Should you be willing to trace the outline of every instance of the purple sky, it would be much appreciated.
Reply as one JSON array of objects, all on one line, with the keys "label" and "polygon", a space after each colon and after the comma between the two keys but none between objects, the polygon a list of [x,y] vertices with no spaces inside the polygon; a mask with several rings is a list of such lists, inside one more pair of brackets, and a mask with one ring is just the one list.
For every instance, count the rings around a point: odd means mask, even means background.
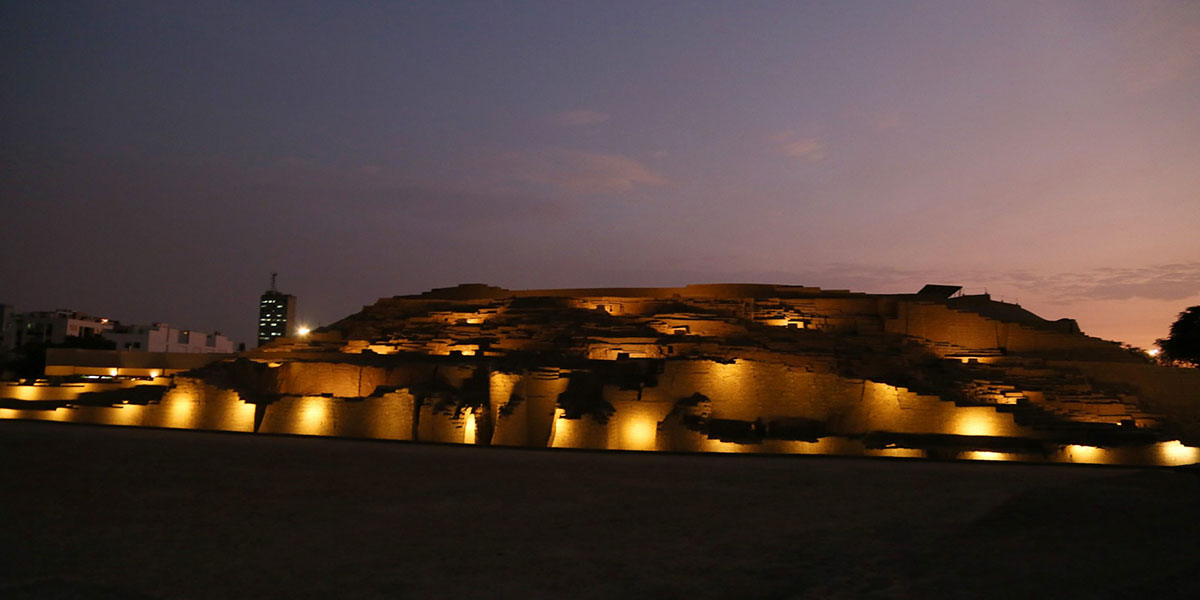
[{"label": "purple sky", "polygon": [[757,281],[909,293],[927,282],[959,284],[1019,303],[1048,318],[1077,317],[1086,333],[1146,346],[1164,334],[1177,313],[1200,299],[1200,2],[511,2],[341,2],[0,2],[0,300],[26,310],[65,307],[134,322],[163,321],[253,341],[257,298],[277,270],[282,290],[299,296],[299,316],[309,324],[329,323],[378,298],[464,282],[484,282],[512,288]]}]

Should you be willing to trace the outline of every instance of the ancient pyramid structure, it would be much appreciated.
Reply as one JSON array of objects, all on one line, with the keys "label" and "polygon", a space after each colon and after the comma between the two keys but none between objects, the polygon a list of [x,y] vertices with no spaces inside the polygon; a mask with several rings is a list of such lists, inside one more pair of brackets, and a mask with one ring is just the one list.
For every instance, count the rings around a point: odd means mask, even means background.
[{"label": "ancient pyramid structure", "polygon": [[[284,339],[196,374],[194,385],[232,391],[257,406],[254,429],[463,443],[635,450],[836,453],[963,458],[971,453],[1032,459],[1071,460],[1071,454],[1101,449],[1115,456],[1171,440],[1194,441],[1195,422],[1176,408],[1199,402],[1200,372],[1160,367],[1114,343],[1083,335],[1073,320],[1048,321],[1018,306],[981,295],[962,295],[956,286],[931,285],[914,294],[877,295],[799,286],[748,284],[692,285],[676,288],[515,290],[473,284],[384,299],[306,337]],[[316,424],[304,422],[317,398],[324,404]]]}]

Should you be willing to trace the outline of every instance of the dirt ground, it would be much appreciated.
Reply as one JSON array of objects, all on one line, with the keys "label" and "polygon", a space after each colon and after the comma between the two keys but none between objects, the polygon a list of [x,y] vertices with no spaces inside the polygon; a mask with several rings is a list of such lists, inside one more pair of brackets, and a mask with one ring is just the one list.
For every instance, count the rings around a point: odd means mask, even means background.
[{"label": "dirt ground", "polygon": [[1,480],[0,598],[145,598],[680,598],[693,599],[949,597],[1200,597],[1200,478],[1195,468],[1147,470],[1080,466],[746,455],[687,455],[505,449],[0,421]]}]

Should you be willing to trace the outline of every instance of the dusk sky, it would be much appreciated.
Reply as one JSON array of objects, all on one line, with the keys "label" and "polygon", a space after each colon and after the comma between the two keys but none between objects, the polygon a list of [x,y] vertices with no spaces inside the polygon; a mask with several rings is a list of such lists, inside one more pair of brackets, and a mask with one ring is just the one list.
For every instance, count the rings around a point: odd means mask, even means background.
[{"label": "dusk sky", "polygon": [[297,295],[300,318],[309,325],[328,324],[379,298],[471,281],[516,288],[743,282],[786,283],[884,293],[917,291],[924,283],[957,284],[1020,304],[1047,318],[1075,317],[1086,333],[1148,347],[1184,308],[1200,302],[1200,2],[363,2],[0,2],[0,301],[24,310],[67,308],[129,321],[221,331],[253,346],[258,297],[278,270],[280,290]]}]

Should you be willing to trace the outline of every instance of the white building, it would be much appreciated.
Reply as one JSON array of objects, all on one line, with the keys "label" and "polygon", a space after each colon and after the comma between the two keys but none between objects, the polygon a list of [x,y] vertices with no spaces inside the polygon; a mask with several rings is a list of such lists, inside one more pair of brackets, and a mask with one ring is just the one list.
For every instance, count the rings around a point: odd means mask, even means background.
[{"label": "white building", "polygon": [[101,334],[114,326],[108,319],[92,317],[70,310],[42,311],[23,313],[10,312],[12,307],[6,307],[3,317],[4,330],[2,339],[8,349],[29,344],[62,344],[67,337],[85,337]]},{"label": "white building", "polygon": [[70,337],[85,337],[96,336],[114,342],[116,350],[134,350],[147,352],[196,353],[234,353],[234,341],[218,332],[210,333],[171,327],[163,322],[148,326],[138,325],[124,325],[106,318],[93,317],[73,311],[62,309],[54,311],[16,312],[11,305],[0,304],[0,352],[31,344],[42,345],[61,345]]},{"label": "white building", "polygon": [[129,326],[120,325],[102,333],[103,337],[114,342],[117,350],[134,350],[150,352],[191,353],[234,353],[234,341],[218,332],[208,333],[171,327],[164,323],[155,323],[150,326],[133,325]]}]

